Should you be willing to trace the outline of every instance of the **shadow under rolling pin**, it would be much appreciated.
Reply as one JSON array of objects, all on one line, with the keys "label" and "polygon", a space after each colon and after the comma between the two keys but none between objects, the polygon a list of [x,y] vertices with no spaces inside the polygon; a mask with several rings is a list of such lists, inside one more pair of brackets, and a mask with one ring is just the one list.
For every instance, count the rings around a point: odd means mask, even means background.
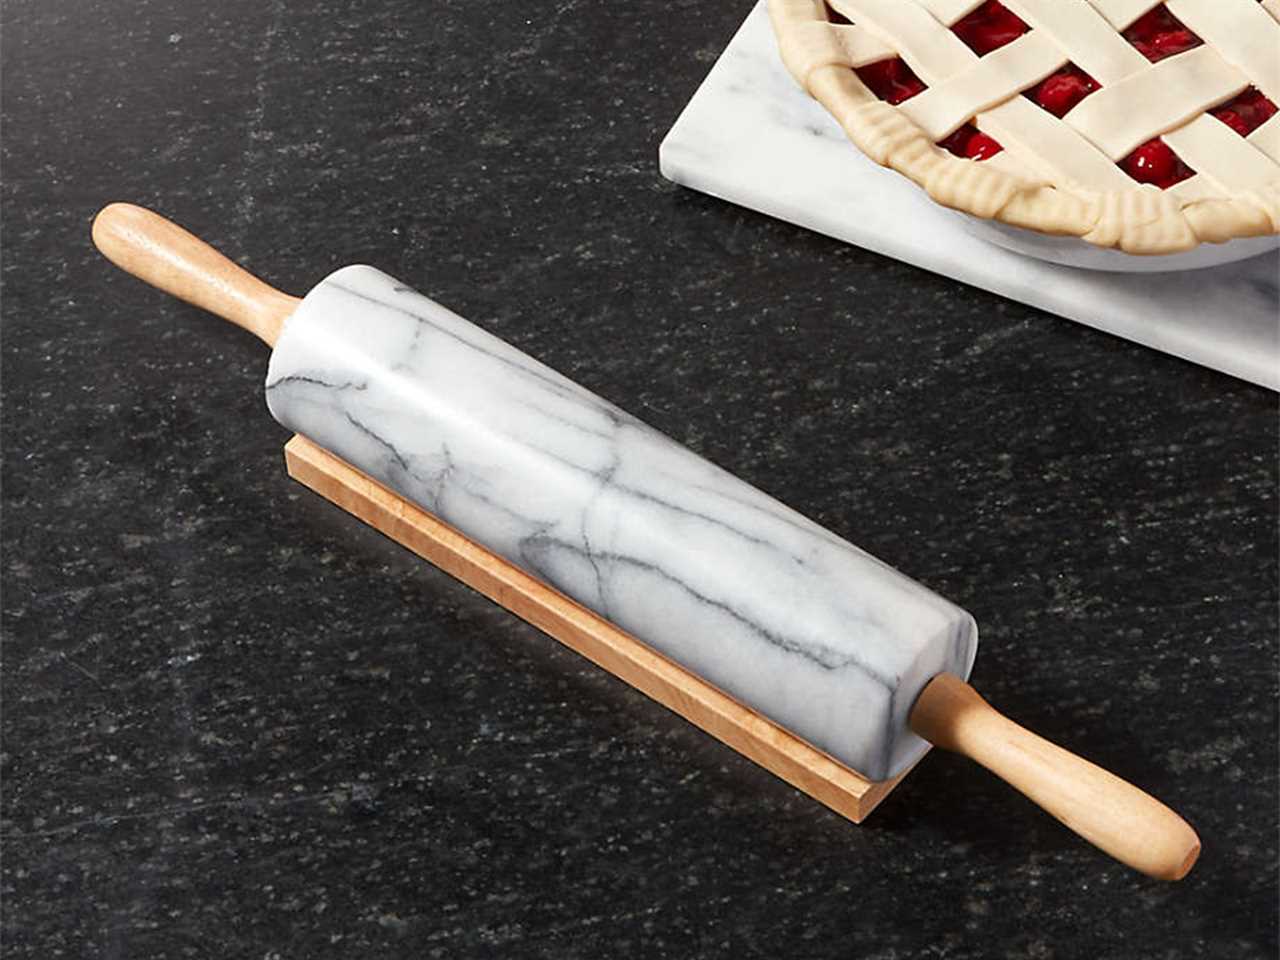
[{"label": "shadow under rolling pin", "polygon": [[1026,730],[996,712],[965,682],[977,645],[972,618],[959,608],[506,344],[370,267],[347,267],[326,279],[302,301],[269,287],[175,224],[139,207],[115,203],[98,214],[92,233],[100,251],[127,272],[247,329],[273,347],[266,392],[272,415],[298,434],[285,447],[290,475],[855,822],[864,818],[933,744],[967,755],[1014,786],[1082,837],[1144,874],[1173,881],[1187,875],[1201,850],[1197,834],[1177,814],[1136,787]]}]

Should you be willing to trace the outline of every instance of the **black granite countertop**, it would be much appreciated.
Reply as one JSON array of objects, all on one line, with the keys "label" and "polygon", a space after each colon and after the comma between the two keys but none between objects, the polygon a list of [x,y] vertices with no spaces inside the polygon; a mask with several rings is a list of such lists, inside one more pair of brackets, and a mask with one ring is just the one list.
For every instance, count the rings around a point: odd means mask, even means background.
[{"label": "black granite countertop", "polygon": [[[7,0],[3,6],[3,944],[6,957],[182,958],[457,957],[1263,958],[1277,955],[1277,402],[1267,391],[667,184],[656,171],[656,146],[746,12],[747,4],[220,0]],[[368,261],[404,279],[972,610],[983,630],[974,684],[1015,718],[1139,783],[1186,815],[1205,841],[1201,864],[1179,885],[1150,881],[1107,859],[968,761],[935,751],[863,826],[853,826],[289,480],[261,392],[268,351],[248,334],[152,291],[108,265],[89,246],[89,222],[100,205],[119,198],[150,205],[185,224],[284,289],[301,293],[339,264]]]}]

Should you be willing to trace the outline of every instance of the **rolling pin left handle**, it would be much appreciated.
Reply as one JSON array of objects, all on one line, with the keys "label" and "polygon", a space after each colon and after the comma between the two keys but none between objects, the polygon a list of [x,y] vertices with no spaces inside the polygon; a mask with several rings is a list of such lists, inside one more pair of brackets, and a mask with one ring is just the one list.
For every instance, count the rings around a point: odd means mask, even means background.
[{"label": "rolling pin left handle", "polygon": [[124,203],[114,203],[104,208],[95,219],[92,232],[95,245],[106,257],[127,272],[176,297],[211,312],[251,332],[273,347],[285,322],[301,301],[269,286],[178,225],[144,208]]},{"label": "rolling pin left handle", "polygon": [[1177,813],[1135,786],[1084,759],[1041,738],[1000,714],[963,680],[945,672],[932,679],[912,709],[909,722],[914,731],[937,746],[966,755],[997,775],[1088,841],[1125,864],[1157,879],[1178,880],[1187,874],[1198,857],[1201,846],[1196,832]]}]

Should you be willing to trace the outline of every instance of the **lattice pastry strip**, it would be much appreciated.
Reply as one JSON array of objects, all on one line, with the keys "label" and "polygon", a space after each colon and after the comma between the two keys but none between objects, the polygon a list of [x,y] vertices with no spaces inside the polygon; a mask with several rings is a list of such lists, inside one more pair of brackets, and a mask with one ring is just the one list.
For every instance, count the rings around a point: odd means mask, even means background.
[{"label": "lattice pastry strip", "polygon": [[1216,192],[1220,197],[1234,188],[1250,190],[1262,188],[1276,179],[1276,163],[1247,139],[1242,138],[1223,123],[1207,115],[1201,115],[1191,122],[1165,135],[1164,139],[1200,176],[1212,180],[1217,188]]},{"label": "lattice pastry strip", "polygon": [[1247,138],[1249,143],[1258,149],[1278,164],[1280,164],[1280,113],[1277,114],[1260,126]]},{"label": "lattice pastry strip", "polygon": [[983,0],[920,0],[920,5],[928,10],[939,22],[949,26],[966,16],[982,5]]},{"label": "lattice pastry strip", "polygon": [[866,30],[898,53],[927,85],[932,87],[971,67],[979,59],[957,36],[931,15],[927,9],[914,3],[897,0],[831,0],[832,9],[854,21],[855,27]]},{"label": "lattice pastry strip", "polygon": [[1113,26],[1117,32],[1122,32],[1141,17],[1160,5],[1163,0],[1088,0],[1089,4],[1105,17]]},{"label": "lattice pastry strip", "polygon": [[1036,32],[1029,32],[981,59],[973,56],[973,64],[967,69],[948,78],[901,105],[903,113],[920,125],[934,140],[942,140],[971,119],[1009,100],[1020,91],[1033,85],[1064,65],[1068,60],[1050,39]]},{"label": "lattice pastry strip", "polygon": [[1227,62],[1234,66],[1268,97],[1280,102],[1280,52],[1277,48],[1278,38],[1273,21],[1258,3],[1223,0],[1167,0],[1166,7],[1191,30],[1208,44]]},{"label": "lattice pastry strip", "polygon": [[1112,191],[1131,189],[1134,184],[1124,171],[1071,127],[1023,97],[1014,97],[976,119],[978,129],[989,134],[1006,147],[1016,144],[1039,158],[1039,169],[1048,171],[1051,182],[1072,184],[1085,189]]},{"label": "lattice pastry strip", "polygon": [[[1063,120],[1080,132],[1113,160],[1120,160],[1142,143],[1187,123],[1213,106],[1231,98],[1249,87],[1249,78],[1229,64],[1212,47],[1202,46],[1171,57],[1099,90],[1082,100]],[[1143,105],[1141,111],[1131,108],[1135,103]]]},{"label": "lattice pastry strip", "polygon": [[854,26],[838,26],[834,32],[847,56],[847,64],[851,67],[855,68],[882,61],[896,56],[896,51],[867,31]]},{"label": "lattice pastry strip", "polygon": [[[1100,83],[1104,88],[1150,67],[1150,62],[1092,7],[1076,0],[1006,0],[1005,5],[1022,19],[1037,33],[1044,32],[1069,56],[1070,60]],[[1148,9],[1155,5],[1143,0]]]}]

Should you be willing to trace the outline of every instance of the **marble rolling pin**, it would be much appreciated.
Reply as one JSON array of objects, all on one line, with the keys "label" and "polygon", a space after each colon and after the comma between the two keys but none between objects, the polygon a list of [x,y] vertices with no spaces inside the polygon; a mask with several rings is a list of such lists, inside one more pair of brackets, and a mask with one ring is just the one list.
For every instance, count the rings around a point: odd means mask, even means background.
[{"label": "marble rolling pin", "polygon": [[728,742],[828,802],[813,780],[891,785],[934,744],[966,754],[1005,779],[1086,839],[1143,873],[1170,880],[1185,876],[1199,854],[1199,839],[1181,818],[1144,792],[996,714],[966,683],[978,642],[970,614],[507,344],[371,267],[339,269],[299,301],[263,284],[179,227],[141,208],[117,203],[102,210],[94,224],[94,241],[108,259],[150,283],[246,328],[273,347],[265,392],[271,414],[334,464],[331,476],[360,500],[384,527],[412,524],[432,542],[417,550]]}]

